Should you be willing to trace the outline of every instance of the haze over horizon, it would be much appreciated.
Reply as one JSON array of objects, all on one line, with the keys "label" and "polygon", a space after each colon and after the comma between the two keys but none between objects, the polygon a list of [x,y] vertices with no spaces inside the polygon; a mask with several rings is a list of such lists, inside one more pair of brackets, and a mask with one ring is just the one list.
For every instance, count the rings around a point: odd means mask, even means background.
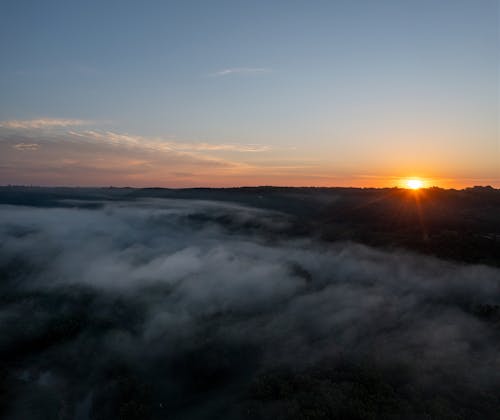
[{"label": "haze over horizon", "polygon": [[213,2],[187,1],[59,1],[5,0],[0,7],[0,184],[157,187],[318,186],[393,187],[413,176],[431,186],[460,188],[477,185],[500,187],[499,100],[499,16],[497,0],[349,1],[217,1]]}]

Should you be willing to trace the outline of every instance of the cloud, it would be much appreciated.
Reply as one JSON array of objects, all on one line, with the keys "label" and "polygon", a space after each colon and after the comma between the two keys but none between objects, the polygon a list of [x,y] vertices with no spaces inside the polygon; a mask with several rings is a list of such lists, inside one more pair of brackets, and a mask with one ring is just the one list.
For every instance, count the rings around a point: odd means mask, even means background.
[{"label": "cloud", "polygon": [[82,138],[88,138],[117,145],[123,145],[133,147],[147,148],[152,150],[163,151],[169,150],[182,152],[185,151],[189,152],[206,151],[221,151],[249,153],[263,152],[271,150],[270,146],[255,144],[240,144],[218,143],[194,142],[180,142],[167,140],[159,138],[149,138],[107,131],[97,131],[89,130],[80,132],[72,131],[67,134]]},{"label": "cloud", "polygon": [[[247,152],[252,153],[269,151],[271,148],[265,145],[257,144],[213,143],[201,142],[183,142],[167,140],[160,138],[149,138],[142,136],[132,135],[110,131],[90,130],[70,130],[65,133],[68,137],[76,138],[88,141],[92,140],[115,145],[131,147],[135,147],[160,151],[170,150],[185,151],[216,151],[239,152],[243,153]],[[66,128],[72,126],[82,125],[91,123],[89,121],[77,120],[44,119],[42,120],[15,120],[0,122],[0,128],[8,128],[17,130],[51,128]],[[59,135],[61,133],[53,133]]]},{"label": "cloud", "polygon": [[39,144],[35,143],[21,143],[11,146],[15,149],[22,151],[31,151],[36,150],[39,148]]},{"label": "cloud", "polygon": [[[199,181],[242,173],[248,170],[248,165],[234,158],[234,154],[266,152],[268,147],[260,145],[166,141],[160,138],[151,138],[107,131],[90,130],[54,132],[49,131],[41,133],[21,130],[20,132],[0,132],[0,176],[4,183],[19,184],[30,184],[34,182],[44,185],[115,185],[119,186],[184,185],[199,185]],[[176,173],[193,174],[189,177],[177,177]],[[36,154],[19,152],[36,151]]]},{"label": "cloud", "polygon": [[260,74],[269,73],[273,70],[269,68],[263,68],[241,67],[237,67],[235,68],[228,68],[220,70],[212,74],[212,76],[226,76],[239,74],[244,75],[256,75]]},{"label": "cloud", "polygon": [[450,264],[435,259],[399,252],[389,253],[350,243],[326,245],[311,239],[293,240],[288,235],[288,219],[284,214],[217,202],[178,200],[78,201],[78,190],[71,202],[61,202],[61,208],[0,207],[0,261],[2,305],[0,309],[1,385],[9,394],[1,408],[8,418],[53,418],[64,409],[67,417],[96,418],[134,417],[143,418],[218,418],[220,413],[231,412],[231,418],[266,418],[300,414],[301,404],[323,411],[327,409],[341,417],[361,398],[357,408],[369,409],[383,419],[389,409],[395,418],[439,417],[443,412],[462,413],[464,418],[493,418],[499,405],[490,405],[500,384],[498,310],[500,299],[500,271],[494,268]]},{"label": "cloud", "polygon": [[177,150],[198,151],[226,151],[230,152],[253,153],[257,153],[270,151],[272,147],[258,144],[229,144],[221,143],[223,144],[201,143],[188,143],[172,142],[168,142],[168,145]]},{"label": "cloud", "polygon": [[[26,129],[30,124],[4,124],[0,128],[0,175],[4,183],[17,184],[63,185],[168,186],[182,187],[252,185],[274,182],[281,184],[309,184],[329,182],[332,176],[319,177],[317,173],[298,173],[302,168],[312,172],[316,169],[310,165],[290,164],[289,159],[270,160],[270,156],[277,154],[281,150],[265,144],[247,143],[195,141],[184,141],[173,138],[149,137],[107,130],[61,127]],[[30,150],[38,153],[18,153]]]},{"label": "cloud", "polygon": [[0,122],[0,127],[4,128],[15,129],[41,129],[64,128],[74,126],[79,126],[91,124],[92,122],[83,120],[73,119],[64,119],[42,118],[43,119],[23,120],[12,120],[4,121]]}]

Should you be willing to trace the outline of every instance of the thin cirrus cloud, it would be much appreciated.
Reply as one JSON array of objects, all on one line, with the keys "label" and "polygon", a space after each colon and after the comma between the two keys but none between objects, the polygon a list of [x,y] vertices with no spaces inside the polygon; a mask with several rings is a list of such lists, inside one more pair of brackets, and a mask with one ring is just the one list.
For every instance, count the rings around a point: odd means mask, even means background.
[{"label": "thin cirrus cloud", "polygon": [[[83,141],[97,141],[106,144],[140,148],[149,150],[166,151],[166,150],[184,152],[233,152],[248,153],[265,152],[271,150],[270,146],[259,144],[215,143],[199,142],[185,142],[171,141],[159,138],[149,138],[141,136],[137,136],[110,131],[88,130],[75,130],[70,130],[65,133],[68,137],[75,140],[79,139]],[[66,119],[44,118],[43,119],[21,120],[14,120],[0,121],[0,128],[19,131],[30,130],[56,130],[62,128],[69,128],[93,124],[93,121],[77,119]],[[36,150],[40,145],[34,142],[26,143],[22,142],[11,146],[18,150]]]},{"label": "thin cirrus cloud", "polygon": [[0,122],[0,127],[4,128],[17,129],[41,129],[62,128],[74,126],[78,126],[87,125],[93,122],[84,120],[76,119],[67,119],[45,118],[38,118],[40,119],[22,120],[9,120]]},{"label": "thin cirrus cloud", "polygon": [[265,152],[271,150],[271,146],[256,144],[221,144],[199,143],[183,143],[169,142],[168,144],[177,150],[204,151],[218,151],[239,152],[246,153],[244,152],[252,153]]},{"label": "thin cirrus cloud", "polygon": [[5,183],[18,184],[31,184],[35,178],[38,185],[85,185],[148,186],[152,185],[197,186],[201,179],[211,183],[217,182],[221,183],[232,177],[243,175],[256,169],[239,156],[271,150],[267,145],[170,141],[169,139],[146,137],[101,130],[83,130],[79,128],[63,129],[64,125],[41,125],[45,128],[34,128],[36,124],[14,124],[10,122],[0,122],[0,177]]},{"label": "thin cirrus cloud", "polygon": [[22,151],[33,151],[38,149],[39,148],[39,144],[37,143],[20,143],[12,146],[14,149]]},{"label": "thin cirrus cloud", "polygon": [[254,153],[270,151],[270,147],[266,145],[256,144],[213,143],[199,142],[184,142],[168,141],[161,139],[148,138],[140,136],[136,136],[108,131],[103,132],[90,130],[84,131],[69,131],[68,134],[74,137],[90,139],[116,145],[120,145],[128,147],[136,147],[150,150],[163,151],[192,152],[229,152]]},{"label": "thin cirrus cloud", "polygon": [[212,76],[227,76],[240,74],[241,75],[254,75],[268,73],[272,72],[272,69],[268,68],[252,67],[237,67],[233,68],[228,68],[220,70],[212,74]]}]

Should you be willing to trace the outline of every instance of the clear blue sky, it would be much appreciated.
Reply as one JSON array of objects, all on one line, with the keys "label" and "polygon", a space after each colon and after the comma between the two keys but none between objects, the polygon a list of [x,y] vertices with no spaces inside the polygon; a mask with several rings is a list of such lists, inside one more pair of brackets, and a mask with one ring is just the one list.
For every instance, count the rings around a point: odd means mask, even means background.
[{"label": "clear blue sky", "polygon": [[[499,49],[497,0],[189,1],[1,0],[0,9],[0,139],[9,152],[0,174],[7,182],[27,182],[43,172],[43,183],[59,183],[69,175],[72,184],[102,183],[97,179],[86,178],[84,168],[89,167],[92,156],[107,156],[99,141],[130,150],[122,165],[134,159],[139,166],[131,177],[118,161],[109,164],[120,173],[110,180],[118,184],[157,184],[175,186],[210,184],[371,184],[409,175],[437,178],[458,185],[482,181],[494,183],[499,176],[500,157],[498,142]],[[146,148],[164,152],[166,165],[178,169],[160,173],[161,160],[148,158]],[[219,173],[196,169],[195,159],[200,159],[200,169],[209,161],[227,169]],[[70,166],[46,166],[58,160],[70,162],[81,171],[71,172]],[[77,150],[67,148],[78,139],[86,143]],[[104,162],[103,183],[109,185]],[[13,161],[24,170],[16,175]],[[192,157],[191,165],[178,163]]]}]

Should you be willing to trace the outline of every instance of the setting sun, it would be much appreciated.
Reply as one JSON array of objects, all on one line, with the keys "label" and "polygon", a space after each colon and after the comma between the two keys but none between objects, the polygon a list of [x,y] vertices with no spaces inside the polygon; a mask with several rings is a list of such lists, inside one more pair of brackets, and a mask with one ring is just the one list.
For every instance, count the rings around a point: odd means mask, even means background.
[{"label": "setting sun", "polygon": [[424,184],[422,180],[418,179],[410,179],[406,181],[406,185],[408,188],[416,190],[422,188]]}]

